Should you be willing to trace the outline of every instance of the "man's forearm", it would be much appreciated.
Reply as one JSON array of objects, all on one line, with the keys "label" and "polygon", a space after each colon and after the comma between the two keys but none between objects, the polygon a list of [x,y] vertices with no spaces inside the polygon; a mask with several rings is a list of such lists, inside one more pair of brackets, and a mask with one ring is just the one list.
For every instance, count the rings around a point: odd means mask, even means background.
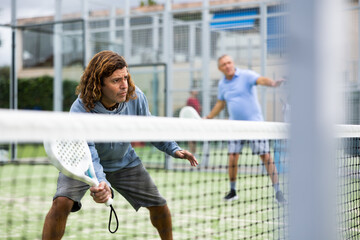
[{"label": "man's forearm", "polygon": [[272,87],[277,87],[281,85],[281,83],[285,80],[277,80],[275,81],[269,78],[265,77],[259,77],[256,82],[257,85],[260,85]]},{"label": "man's forearm", "polygon": [[220,101],[218,101],[213,108],[209,114],[206,118],[211,119],[217,116],[224,107],[225,103],[224,105],[224,102]]}]

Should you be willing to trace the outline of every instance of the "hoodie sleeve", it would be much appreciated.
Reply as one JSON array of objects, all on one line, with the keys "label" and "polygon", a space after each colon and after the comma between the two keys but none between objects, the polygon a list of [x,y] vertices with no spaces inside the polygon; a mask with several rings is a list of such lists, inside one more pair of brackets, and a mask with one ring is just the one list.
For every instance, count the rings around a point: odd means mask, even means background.
[{"label": "hoodie sleeve", "polygon": [[100,163],[100,159],[98,155],[98,153],[95,147],[95,143],[93,142],[88,142],[88,144],[91,154],[94,168],[96,176],[99,182],[100,182],[104,181],[110,188],[111,186],[111,185],[106,179],[106,175],[103,170],[103,166]]},{"label": "hoodie sleeve", "polygon": [[[175,157],[175,152],[181,150],[177,143],[172,141],[173,142],[152,142],[152,146],[153,145],[159,150],[166,153],[171,156],[174,157]],[[138,89],[138,92],[137,92],[139,100],[138,104],[138,108],[137,115],[153,117],[150,112],[149,109],[148,102],[146,97],[145,94]]]},{"label": "hoodie sleeve", "polygon": [[[103,170],[103,166],[100,163],[100,159],[98,155],[98,153],[95,147],[95,143],[93,142],[88,142],[88,144],[91,154],[95,172],[96,176],[97,177],[99,182],[104,181],[106,182],[109,187],[111,187],[111,185],[106,179],[106,175]],[[70,112],[71,114],[76,113],[88,113],[82,103],[81,99],[78,97],[74,102],[71,107]]]},{"label": "hoodie sleeve", "polygon": [[153,145],[158,149],[161,151],[166,153],[171,156],[175,158],[175,152],[181,150],[182,150],[178,145],[176,142],[152,142],[152,146]]}]

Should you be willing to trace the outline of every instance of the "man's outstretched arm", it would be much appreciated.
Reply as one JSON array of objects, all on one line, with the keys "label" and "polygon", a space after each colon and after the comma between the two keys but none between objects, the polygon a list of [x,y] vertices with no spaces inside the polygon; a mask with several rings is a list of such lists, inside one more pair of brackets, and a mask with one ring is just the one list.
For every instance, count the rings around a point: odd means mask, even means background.
[{"label": "man's outstretched arm", "polygon": [[221,100],[217,100],[217,101],[213,108],[209,114],[210,115],[206,116],[207,119],[211,119],[217,116],[224,107],[225,107],[226,103],[226,102]]},{"label": "man's outstretched arm", "polygon": [[272,87],[277,87],[281,85],[284,80],[280,79],[282,80],[273,80],[269,78],[261,76],[257,79],[256,84],[259,85],[260,85]]}]

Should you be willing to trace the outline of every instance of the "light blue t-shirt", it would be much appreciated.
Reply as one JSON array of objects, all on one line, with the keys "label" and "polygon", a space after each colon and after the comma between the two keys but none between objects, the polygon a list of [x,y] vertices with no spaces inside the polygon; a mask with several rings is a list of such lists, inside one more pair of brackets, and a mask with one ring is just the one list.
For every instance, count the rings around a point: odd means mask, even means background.
[{"label": "light blue t-shirt", "polygon": [[262,112],[258,100],[256,86],[256,80],[261,76],[255,72],[250,70],[246,70],[236,69],[234,77],[230,80],[226,79],[225,76],[219,81],[218,88],[218,99],[226,102],[227,107],[229,114],[229,119],[232,120],[261,121],[263,120]]}]

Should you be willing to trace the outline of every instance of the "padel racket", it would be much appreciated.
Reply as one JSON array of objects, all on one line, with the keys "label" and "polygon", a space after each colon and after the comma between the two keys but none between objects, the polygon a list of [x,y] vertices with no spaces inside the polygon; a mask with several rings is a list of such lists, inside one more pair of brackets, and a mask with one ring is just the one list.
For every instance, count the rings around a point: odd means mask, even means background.
[{"label": "padel racket", "polygon": [[[45,150],[49,157],[51,163],[62,173],[66,176],[83,182],[91,186],[98,186],[99,182],[95,174],[90,151],[89,147],[86,141],[80,140],[56,140],[54,141],[44,142],[44,146]],[[115,233],[118,228],[118,220],[115,212],[112,206],[113,200],[112,198],[109,198],[105,204],[111,208],[110,215],[109,224],[108,228],[111,233]],[[112,213],[114,213],[116,219],[117,225],[115,230],[113,232],[110,228],[111,223]]]},{"label": "padel racket", "polygon": [[201,119],[200,115],[198,113],[193,107],[189,106],[186,106],[184,107],[180,110],[179,117],[182,118]]}]

